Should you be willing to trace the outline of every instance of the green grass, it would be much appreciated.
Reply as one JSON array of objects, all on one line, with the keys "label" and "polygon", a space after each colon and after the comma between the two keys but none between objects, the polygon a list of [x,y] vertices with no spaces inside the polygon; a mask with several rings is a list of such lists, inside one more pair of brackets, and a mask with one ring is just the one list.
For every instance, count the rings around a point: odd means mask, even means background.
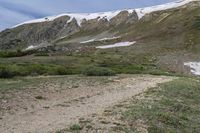
[{"label": "green grass", "polygon": [[[15,77],[11,79],[0,79],[0,94],[4,94],[3,95],[13,91],[23,91],[27,89],[33,90],[34,89],[40,88],[44,83],[57,84],[62,88],[63,86],[67,86],[69,90],[69,88],[75,88],[79,87],[79,84],[85,84],[89,86],[93,86],[94,84],[98,85],[100,84],[104,84],[110,82],[110,77],[101,76],[103,77],[96,76],[92,77],[71,75],[69,76],[45,76],[27,77]],[[38,95],[39,97],[40,97],[40,95]],[[66,90],[66,87],[65,88]]]},{"label": "green grass", "polygon": [[196,16],[194,24],[194,28],[198,30],[200,30],[200,16]]},{"label": "green grass", "polygon": [[39,100],[45,100],[46,98],[42,96],[36,96],[35,98]]},{"label": "green grass", "polygon": [[77,124],[74,124],[70,126],[68,130],[68,128],[58,131],[55,132],[57,133],[62,133],[73,132],[77,133],[81,132],[82,128],[81,125]]},{"label": "green grass", "polygon": [[30,86],[30,85],[36,87],[37,87],[37,85],[41,83],[44,80],[37,78],[32,78],[31,80],[28,78],[22,78],[16,77],[12,79],[0,79],[0,93],[3,94],[8,92],[9,91],[18,90],[22,90]]},{"label": "green grass", "polygon": [[29,76],[46,75],[67,75],[74,74],[74,71],[66,67],[59,65],[47,64],[29,63],[19,63],[14,64],[0,64],[0,78],[10,78],[14,76]]},{"label": "green grass", "polygon": [[[31,53],[24,53],[20,51],[0,51],[0,57],[5,57],[0,59],[0,64],[4,64],[6,66],[13,66],[10,64],[15,64],[16,69],[21,69],[14,75],[19,75],[19,76],[35,74],[42,75],[53,75],[62,73],[65,74],[81,74],[82,71],[89,66],[102,67],[117,72],[115,73],[141,74],[139,73],[145,74],[146,73],[160,75],[172,75],[171,71],[178,71],[173,65],[175,64],[169,59],[181,61],[185,59],[190,60],[200,60],[199,52],[200,48],[199,41],[200,43],[199,19],[200,7],[189,8],[189,7],[178,10],[174,10],[155,12],[151,17],[133,24],[123,24],[116,27],[110,27],[109,29],[93,30],[87,31],[83,30],[68,37],[60,39],[55,41],[54,44],[62,44],[66,46],[63,46],[72,50],[63,52],[57,51],[46,52],[32,51],[35,53],[30,56]],[[79,38],[101,34],[103,32],[114,33],[117,32],[122,38],[110,41],[92,43],[83,45],[68,44],[65,42],[77,38]],[[91,48],[95,46],[113,43],[121,41],[138,41],[135,45],[129,47],[125,47],[102,50]],[[36,68],[36,72],[29,67],[33,64]],[[28,66],[19,67],[19,63],[24,63]],[[83,47],[83,51],[77,49],[77,47]],[[57,67],[62,72],[56,72]],[[24,54],[29,56],[19,57],[17,56],[23,56]],[[25,70],[24,74],[19,72]],[[167,17],[163,19],[163,18],[167,13]],[[14,57],[12,58],[4,58],[6,57]],[[10,68],[11,72],[14,68]],[[71,56],[64,56],[69,55]]]},{"label": "green grass", "polygon": [[88,76],[114,76],[117,74],[112,70],[107,68],[99,67],[95,67],[89,66],[91,67],[88,67],[82,71],[82,74]]},{"label": "green grass", "polygon": [[[118,57],[116,59],[114,56],[111,58],[96,56],[95,58],[93,57],[72,57],[68,57],[64,60],[59,59],[59,56],[57,60],[49,60],[50,57],[43,58],[45,57],[38,58],[37,56],[37,61],[33,62],[31,62],[31,58],[29,59],[30,61],[25,60],[20,62],[21,59],[16,59],[16,62],[8,61],[1,63],[0,64],[0,78],[9,78],[15,76],[27,76],[48,75],[66,75],[83,74],[89,76],[109,76],[117,74],[143,74],[164,75],[175,75],[174,73],[168,72],[154,65],[146,63],[147,64],[140,64],[132,62],[122,61],[125,60]],[[90,66],[94,66],[95,67],[90,67]],[[69,59],[72,58],[73,60]]]},{"label": "green grass", "polygon": [[[122,36],[121,41],[131,41],[135,40],[138,42],[134,45],[129,47],[125,47],[101,50],[97,49],[90,49],[86,52],[85,50],[77,52],[68,52],[68,51],[61,53],[59,51],[49,52],[37,52],[32,55],[26,54],[29,56],[20,57],[22,52],[20,51],[8,52],[4,51],[0,52],[0,57],[5,57],[0,59],[0,65],[8,67],[8,71],[12,73],[15,76],[38,75],[51,75],[74,74],[82,74],[83,71],[90,66],[98,67],[108,69],[119,74],[123,73],[128,74],[143,74],[166,75],[176,75],[180,66],[174,67],[174,62],[171,60],[180,60],[180,65],[185,58],[189,60],[200,60],[199,55],[200,45],[198,45],[200,41],[199,37],[200,33],[198,29],[199,25],[199,18],[200,8],[192,8],[187,10],[183,9],[177,10],[164,11],[152,16],[152,19],[142,21],[142,20],[137,23],[129,25],[121,25],[118,27],[111,28],[111,32],[119,31],[119,35]],[[86,36],[93,35],[95,31],[81,31],[71,36],[57,41],[57,43],[64,43],[69,40]],[[84,47],[91,48],[91,46],[109,44],[119,40],[113,40],[108,42],[98,42],[82,45],[79,47]],[[69,44],[65,46],[76,50],[77,45]],[[168,14],[166,18],[162,20],[163,13]],[[99,31],[96,34],[103,32]],[[190,57],[186,55],[192,55]],[[4,58],[9,57],[11,58]]]},{"label": "green grass", "polygon": [[[162,19],[164,11],[153,16],[153,19],[138,22],[132,25],[123,25],[126,27],[117,27],[113,29],[113,31],[117,30],[122,37],[121,41],[132,41],[136,38],[140,38],[135,45],[128,47],[117,48],[101,50],[93,49],[87,51],[71,52],[68,56],[64,56],[69,52],[65,52],[59,55],[59,51],[54,53],[42,52],[36,53],[33,55],[26,54],[29,56],[20,57],[22,52],[18,51],[14,52],[0,52],[0,57],[11,57],[9,58],[0,58],[0,65],[8,67],[8,72],[11,72],[15,76],[40,75],[53,75],[82,74],[83,71],[90,66],[98,67],[108,69],[119,74],[123,73],[128,74],[143,74],[166,75],[175,75],[178,73],[175,73],[180,67],[175,68],[173,60],[183,61],[189,53],[192,56],[187,58],[191,60],[199,60],[199,55],[200,45],[198,45],[200,41],[199,37],[200,33],[198,29],[199,25],[199,18],[200,8],[193,8],[195,9],[182,10],[178,11],[174,10],[167,12],[168,16],[162,21],[158,23],[159,20]],[[93,31],[82,31],[67,38],[59,40],[57,41],[60,43],[74,38],[86,36],[93,34]],[[113,43],[111,42],[105,42],[102,44],[98,42],[93,43],[95,44],[83,45],[87,47]],[[69,48],[77,47],[70,44]],[[114,42],[120,40],[111,40]],[[95,33],[96,34],[101,33],[102,32]],[[129,33],[126,36],[125,33]],[[52,54],[54,56],[48,56]]]},{"label": "green grass", "polygon": [[[96,70],[96,73],[101,71],[100,68],[104,69],[103,71],[107,71],[108,73],[102,75],[114,75],[114,73],[119,74],[149,74],[164,75],[169,74],[164,70],[163,70],[156,65],[156,60],[151,61],[152,55],[142,55],[138,56],[134,55],[130,52],[130,54],[125,54],[123,50],[121,51],[108,50],[104,51],[98,50],[92,53],[77,54],[73,54],[70,56],[52,56],[54,57],[46,56],[27,56],[23,57],[3,58],[0,59],[0,70],[5,68],[13,76],[26,76],[30,75],[34,76],[41,75],[68,75],[77,74],[92,75],[84,73],[87,69],[87,72]],[[94,66],[96,68],[89,70],[90,66]],[[98,74],[91,74],[96,76],[102,74],[100,73]],[[0,78],[4,78],[1,75]]]},{"label": "green grass", "polygon": [[145,93],[143,98],[135,98],[131,106],[127,111],[123,113],[123,120],[130,124],[127,124],[133,126],[126,126],[120,129],[129,132],[137,132],[138,127],[134,126],[135,121],[142,120],[145,124],[149,133],[199,133],[200,129],[200,80],[196,79],[181,78],[171,82],[159,85],[159,87],[151,89]]},{"label": "green grass", "polygon": [[5,51],[0,51],[0,57],[3,58],[18,57],[20,57],[33,54],[33,53],[37,51],[33,50],[25,51],[22,51],[19,49],[15,50],[11,50]]},{"label": "green grass", "polygon": [[70,128],[71,131],[78,131],[82,129],[82,127],[78,124],[73,124],[75,125],[71,125]]}]

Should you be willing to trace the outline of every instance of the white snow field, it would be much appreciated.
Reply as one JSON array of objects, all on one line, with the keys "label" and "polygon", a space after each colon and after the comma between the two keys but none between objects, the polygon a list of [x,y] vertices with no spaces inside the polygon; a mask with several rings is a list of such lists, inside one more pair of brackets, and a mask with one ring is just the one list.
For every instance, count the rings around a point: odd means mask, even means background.
[{"label": "white snow field", "polygon": [[99,46],[95,47],[98,49],[106,49],[110,48],[121,47],[130,46],[136,43],[135,41],[133,42],[121,42],[109,45]]},{"label": "white snow field", "polygon": [[122,37],[120,36],[116,36],[118,37],[112,37],[108,38],[108,37],[97,40],[97,41],[101,41],[112,40],[117,39]]},{"label": "white snow field", "polygon": [[116,36],[118,37],[107,37],[99,39],[96,39],[96,38],[84,41],[80,42],[82,44],[89,43],[97,41],[104,41],[117,39],[122,37],[120,36]]},{"label": "white snow field", "polygon": [[31,45],[29,46],[24,50],[31,50],[37,48],[39,46],[35,46]]},{"label": "white snow field", "polygon": [[72,18],[76,19],[78,25],[81,26],[82,21],[85,19],[85,20],[89,20],[98,18],[99,19],[103,19],[103,18],[108,20],[109,21],[114,17],[120,13],[122,11],[128,11],[129,13],[129,14],[134,12],[135,10],[137,14],[139,19],[141,19],[144,15],[157,11],[165,10],[170,9],[176,8],[184,5],[193,1],[200,1],[198,0],[178,0],[178,1],[167,3],[166,4],[149,7],[134,9],[129,9],[113,11],[108,12],[92,13],[68,13],[62,14],[55,16],[51,16],[39,19],[37,19],[25,22],[17,25],[13,27],[13,28],[26,24],[36,23],[52,21],[60,17],[67,16],[71,17],[70,18],[67,23],[71,22],[74,19]]},{"label": "white snow field", "polygon": [[184,63],[184,65],[190,67],[191,68],[191,72],[195,75],[196,75],[200,76],[200,62],[188,62]]},{"label": "white snow field", "polygon": [[60,17],[67,16],[71,17],[70,18],[67,23],[71,22],[73,19],[74,17],[76,20],[78,25],[81,26],[82,21],[85,19],[85,20],[89,20],[98,18],[100,19],[104,18],[108,20],[108,21],[114,17],[115,16],[117,15],[122,11],[120,10],[116,11],[109,12],[95,13],[70,13],[62,14],[55,16],[51,16],[39,19],[37,19],[29,21],[19,24],[13,27],[17,27],[21,25],[35,23],[45,22],[52,21]]},{"label": "white snow field", "polygon": [[90,40],[79,42],[82,44],[93,42],[96,40],[94,39],[90,39]]},{"label": "white snow field", "polygon": [[165,10],[171,9],[175,8],[180,7],[193,1],[200,1],[198,0],[179,0],[177,1],[168,3],[161,5],[154,6],[150,7],[140,8],[134,10],[138,13],[137,14],[139,19],[140,19],[145,15],[153,12]]}]

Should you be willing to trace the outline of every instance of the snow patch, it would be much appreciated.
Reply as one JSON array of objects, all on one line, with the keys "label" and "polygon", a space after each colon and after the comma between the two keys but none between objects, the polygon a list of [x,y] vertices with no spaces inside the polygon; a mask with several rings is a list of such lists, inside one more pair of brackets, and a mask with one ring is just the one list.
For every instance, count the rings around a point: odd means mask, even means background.
[{"label": "snow patch", "polygon": [[172,2],[161,5],[154,6],[150,7],[142,8],[135,9],[135,10],[137,14],[139,19],[140,19],[147,14],[158,11],[166,10],[175,8],[180,7],[193,1],[200,1],[198,0],[180,0],[178,1]]},{"label": "snow patch", "polygon": [[35,46],[31,45],[29,46],[24,50],[29,50],[37,48],[39,46]]},{"label": "snow patch", "polygon": [[133,42],[121,42],[109,45],[99,46],[95,48],[99,49],[105,49],[117,47],[121,47],[130,46],[136,43],[135,41]]},{"label": "snow patch", "polygon": [[96,40],[94,39],[89,40],[80,42],[82,44],[93,42]]},{"label": "snow patch", "polygon": [[191,68],[191,72],[195,75],[199,75],[200,77],[200,62],[188,62],[184,63],[184,65],[190,67]]},{"label": "snow patch", "polygon": [[117,39],[122,37],[120,36],[116,36],[118,37],[109,37],[111,38],[107,37],[99,39],[92,39],[85,41],[79,42],[82,44],[88,43],[96,41],[101,41],[112,40]]},{"label": "snow patch", "polygon": [[114,37],[106,38],[108,37],[100,39],[97,41],[101,41],[112,40],[117,39],[122,37],[119,36],[118,37]]}]

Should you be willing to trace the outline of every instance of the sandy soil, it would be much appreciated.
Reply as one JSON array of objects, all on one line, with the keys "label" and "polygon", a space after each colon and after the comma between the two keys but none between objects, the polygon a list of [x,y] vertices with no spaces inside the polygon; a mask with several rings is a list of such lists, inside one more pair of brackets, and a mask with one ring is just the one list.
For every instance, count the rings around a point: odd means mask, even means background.
[{"label": "sandy soil", "polygon": [[[48,80],[39,84],[38,87],[28,88],[24,90],[18,91],[9,92],[5,97],[10,97],[6,99],[0,100],[0,110],[1,114],[0,119],[0,133],[44,133],[51,132],[53,133],[57,131],[68,127],[84,118],[86,119],[92,116],[100,114],[104,112],[106,108],[111,107],[117,105],[121,102],[125,101],[130,98],[143,92],[149,88],[155,87],[159,83],[168,82],[174,78],[162,76],[140,75],[119,75],[121,76],[98,78],[99,77],[83,78],[76,78],[78,77],[67,78],[63,77],[62,80],[54,81]],[[71,84],[73,81],[73,85]]]}]

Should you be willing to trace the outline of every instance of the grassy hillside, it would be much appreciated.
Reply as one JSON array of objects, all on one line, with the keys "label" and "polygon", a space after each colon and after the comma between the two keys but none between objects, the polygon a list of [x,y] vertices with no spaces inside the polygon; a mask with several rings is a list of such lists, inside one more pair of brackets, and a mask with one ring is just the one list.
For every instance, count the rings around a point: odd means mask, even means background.
[{"label": "grassy hillside", "polygon": [[123,119],[129,123],[130,127],[126,127],[120,128],[128,133],[129,132],[137,132],[140,127],[135,127],[132,123],[141,121],[145,124],[147,128],[146,130],[150,133],[156,133],[160,132],[164,133],[173,132],[189,132],[198,133],[200,129],[199,124],[200,114],[199,105],[200,107],[199,100],[199,95],[200,87],[199,80],[191,79],[179,79],[172,82],[165,84],[160,85],[159,88],[157,88],[150,90],[140,98],[139,97],[133,100],[132,105],[127,111],[123,113]]},{"label": "grassy hillside", "polygon": [[[200,6],[192,4],[183,8],[157,12],[147,15],[138,22],[131,25],[121,25],[117,27],[109,29],[107,32],[97,31],[99,32],[89,31],[86,32],[82,31],[69,37],[54,41],[54,47],[46,50],[30,52],[26,53],[22,52],[18,53],[17,51],[11,52],[2,52],[0,62],[0,69],[6,67],[12,74],[15,69],[14,75],[44,74],[80,74],[86,68],[91,66],[107,68],[117,73],[139,73],[162,74],[176,73],[177,74],[187,74],[186,69],[183,65],[184,62],[189,61],[199,61],[200,59],[199,53],[200,47],[199,43],[200,41],[199,19],[200,13]],[[71,40],[75,40],[82,37],[94,37],[100,34],[104,34],[108,35],[114,33],[122,38],[106,41],[98,41],[86,44],[68,43]],[[100,50],[93,47],[97,46],[110,44],[122,41],[137,41],[137,43],[128,47],[124,47]],[[62,49],[67,49],[66,51],[60,50]],[[23,56],[21,57],[12,57],[14,56]],[[35,66],[31,68],[30,66]]]}]

